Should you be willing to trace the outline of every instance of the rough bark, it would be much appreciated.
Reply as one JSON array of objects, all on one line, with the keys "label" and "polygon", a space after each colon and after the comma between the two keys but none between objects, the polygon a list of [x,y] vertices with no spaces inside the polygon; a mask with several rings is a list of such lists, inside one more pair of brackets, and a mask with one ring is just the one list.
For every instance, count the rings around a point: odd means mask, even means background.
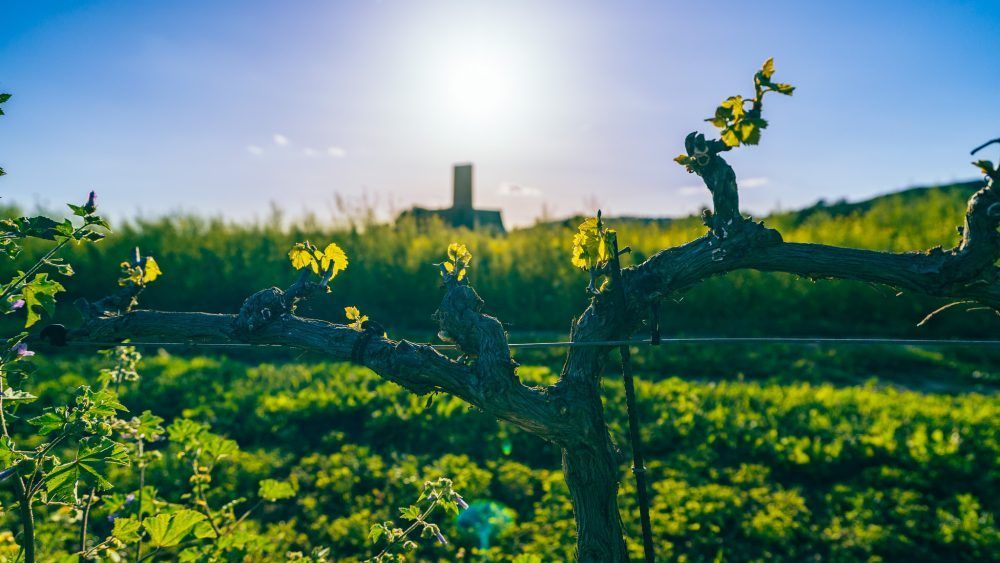
[{"label": "rough bark", "polygon": [[[274,287],[249,297],[238,315],[120,310],[133,294],[81,305],[86,321],[71,334],[72,339],[97,341],[154,338],[213,343],[238,342],[276,344],[312,350],[339,360],[353,360],[415,393],[446,392],[555,444],[562,449],[564,473],[573,502],[577,531],[577,554],[580,561],[626,561],[628,557],[616,498],[623,460],[607,431],[600,391],[600,378],[610,347],[571,347],[558,382],[549,387],[527,387],[519,381],[501,322],[481,312],[483,302],[470,286],[448,280],[441,306],[435,314],[443,336],[454,340],[464,355],[455,361],[427,346],[385,338],[380,331],[360,331],[345,326],[294,316],[294,302],[314,289],[301,278],[284,292]],[[722,143],[688,136],[687,151],[700,159],[697,171],[713,195],[714,213],[706,213],[707,234],[682,246],[661,251],[639,265],[624,270],[620,281],[627,299],[615,298],[618,287],[610,287],[596,296],[572,326],[572,341],[589,342],[626,338],[640,327],[652,305],[707,278],[740,269],[790,273],[813,278],[838,278],[883,284],[904,290],[976,302],[1000,310],[1000,282],[996,262],[1000,252],[1000,197],[990,180],[969,202],[961,243],[953,249],[894,253],[784,242],[779,233],[740,215],[735,172],[718,154],[728,149]]]},{"label": "rough bark", "polygon": [[577,533],[577,557],[579,561],[594,562],[619,562],[628,560],[617,499],[621,459],[605,430],[590,443],[581,443],[578,447],[562,449],[563,470],[574,509]]}]

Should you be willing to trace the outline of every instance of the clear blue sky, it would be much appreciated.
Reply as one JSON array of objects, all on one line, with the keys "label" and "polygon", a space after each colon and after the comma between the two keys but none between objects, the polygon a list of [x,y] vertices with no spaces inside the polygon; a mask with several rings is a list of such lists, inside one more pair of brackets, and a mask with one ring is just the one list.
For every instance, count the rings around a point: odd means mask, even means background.
[{"label": "clear blue sky", "polygon": [[808,204],[820,198],[859,198],[907,186],[975,177],[967,150],[1000,132],[1000,0],[858,2],[448,1],[240,2],[56,1],[4,2],[0,24],[0,89],[14,94],[0,122],[0,161],[10,174],[0,180],[0,194],[9,201],[55,205],[97,189],[102,206],[116,215],[162,213],[180,209],[239,217],[263,216],[274,201],[293,214],[307,209],[328,216],[336,193],[355,200],[365,194],[383,206],[436,205],[450,202],[450,165],[457,161],[475,161],[478,206],[503,208],[509,223],[528,223],[545,205],[557,215],[586,210],[597,203],[614,214],[680,215],[709,200],[697,181],[672,162],[688,131],[712,129],[703,120],[725,96],[748,92],[752,73],[769,55],[777,59],[777,79],[797,85],[795,97],[769,99],[764,111],[771,124],[760,147],[739,150],[731,159],[743,184],[745,208],[752,212]]}]

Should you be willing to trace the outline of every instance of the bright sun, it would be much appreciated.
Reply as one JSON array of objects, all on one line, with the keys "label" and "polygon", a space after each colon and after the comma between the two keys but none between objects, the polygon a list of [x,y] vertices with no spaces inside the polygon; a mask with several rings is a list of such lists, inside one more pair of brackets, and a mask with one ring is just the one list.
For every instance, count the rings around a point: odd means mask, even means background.
[{"label": "bright sun", "polygon": [[501,61],[484,58],[462,57],[447,63],[443,69],[446,75],[443,87],[443,95],[445,104],[457,117],[475,122],[492,121],[491,117],[502,118],[513,110],[515,89],[514,79],[511,75],[510,69],[504,68]]},{"label": "bright sun", "polygon": [[551,107],[546,93],[550,90],[552,73],[545,70],[550,60],[548,47],[520,23],[499,21],[486,15],[464,14],[459,26],[450,13],[413,25],[414,31],[401,42],[405,59],[404,81],[397,91],[405,102],[401,109],[413,131],[419,131],[424,141],[423,150],[432,147],[469,158],[481,151],[490,151],[494,155],[513,146],[546,115],[546,109]]},{"label": "bright sun", "polygon": [[495,138],[519,122],[523,122],[529,105],[525,87],[533,81],[531,60],[518,46],[500,40],[491,41],[484,37],[465,35],[461,37],[442,37],[421,51],[417,67],[420,95],[414,98],[415,105],[433,124],[436,135],[453,135],[457,138]]}]

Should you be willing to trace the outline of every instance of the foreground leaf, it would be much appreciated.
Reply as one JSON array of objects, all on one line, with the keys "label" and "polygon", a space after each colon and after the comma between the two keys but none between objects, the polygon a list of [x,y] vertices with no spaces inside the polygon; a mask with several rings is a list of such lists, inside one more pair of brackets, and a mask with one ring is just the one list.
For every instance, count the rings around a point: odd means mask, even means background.
[{"label": "foreground leaf", "polygon": [[161,514],[147,519],[143,522],[143,526],[149,535],[149,540],[154,547],[169,547],[178,545],[199,523],[207,518],[202,514],[188,509],[184,509],[172,514]]},{"label": "foreground leaf", "polygon": [[111,535],[117,539],[127,544],[137,542],[140,538],[141,523],[136,518],[130,517],[120,517],[115,519],[113,529]]},{"label": "foreground leaf", "polygon": [[123,445],[106,438],[88,438],[81,444],[76,458],[68,462],[58,465],[45,475],[44,480],[50,500],[74,502],[78,499],[79,482],[86,482],[101,490],[109,490],[112,486],[105,476],[109,465],[129,465],[128,449]]},{"label": "foreground leaf", "polygon": [[295,493],[294,487],[290,483],[271,479],[265,479],[260,482],[259,489],[259,494],[261,498],[271,502],[294,497]]}]

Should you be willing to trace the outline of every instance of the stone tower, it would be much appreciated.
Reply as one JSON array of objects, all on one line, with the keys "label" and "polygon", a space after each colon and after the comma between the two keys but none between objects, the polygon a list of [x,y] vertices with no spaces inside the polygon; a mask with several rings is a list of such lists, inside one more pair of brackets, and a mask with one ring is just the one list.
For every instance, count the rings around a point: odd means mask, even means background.
[{"label": "stone tower", "polygon": [[445,223],[451,226],[490,231],[497,234],[505,234],[505,231],[500,210],[492,210],[476,209],[473,205],[473,166],[470,162],[453,165],[453,203],[451,207],[446,209],[430,209],[415,207],[408,211],[402,216],[411,215],[420,223],[427,224],[427,220],[433,217],[439,218]]},{"label": "stone tower", "polygon": [[455,164],[453,170],[453,210],[471,211],[473,208],[473,168],[472,164]]}]

